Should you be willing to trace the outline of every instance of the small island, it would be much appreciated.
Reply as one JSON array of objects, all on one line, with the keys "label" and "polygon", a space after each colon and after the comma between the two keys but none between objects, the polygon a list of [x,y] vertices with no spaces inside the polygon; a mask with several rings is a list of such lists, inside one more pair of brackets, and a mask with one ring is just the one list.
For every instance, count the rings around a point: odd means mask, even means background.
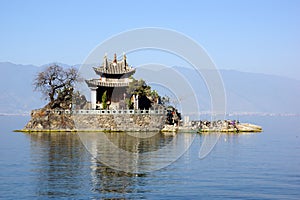
[{"label": "small island", "polygon": [[44,71],[39,73],[36,77],[34,84],[36,90],[41,92],[49,102],[45,107],[31,111],[31,119],[21,131],[24,132],[69,132],[100,131],[115,132],[132,131],[136,132],[143,131],[151,131],[174,132],[178,131],[201,132],[262,132],[262,127],[250,124],[244,124],[234,120],[204,121],[182,121],[181,113],[174,107],[168,104],[168,98],[162,97],[154,90],[143,80],[136,80],[133,76],[136,69],[129,65],[125,53],[120,61],[115,54],[113,59],[111,60],[105,55],[101,66],[93,67],[94,71],[100,78],[94,79],[84,80],[90,90],[90,102],[78,91],[74,91],[75,82],[84,81],[79,77],[78,72],[75,68],[65,69],[57,65],[50,66]]}]

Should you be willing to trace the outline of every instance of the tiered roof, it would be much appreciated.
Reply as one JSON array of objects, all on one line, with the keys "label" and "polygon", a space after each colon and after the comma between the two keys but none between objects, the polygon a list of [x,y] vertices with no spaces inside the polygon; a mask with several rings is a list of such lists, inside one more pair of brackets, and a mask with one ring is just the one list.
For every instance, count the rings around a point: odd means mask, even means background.
[{"label": "tiered roof", "polygon": [[122,75],[129,74],[129,76],[135,73],[135,69],[128,65],[127,61],[126,60],[126,56],[124,53],[123,58],[123,59],[118,61],[115,53],[114,55],[114,60],[108,60],[106,55],[105,54],[104,60],[102,66],[98,67],[95,67],[94,70],[97,74],[101,76],[105,76],[106,74],[110,74]]},{"label": "tiered roof", "polygon": [[117,57],[115,53],[114,58],[114,60],[108,60],[106,55],[104,56],[104,60],[101,66],[99,67],[95,67],[93,68],[96,73],[96,74],[100,75],[101,79],[97,79],[87,80],[85,81],[89,87],[99,87],[97,86],[104,87],[125,87],[129,86],[131,79],[127,79],[127,78],[135,73],[135,69],[128,65],[127,61],[126,60],[126,55],[124,54],[122,60],[117,60]]}]

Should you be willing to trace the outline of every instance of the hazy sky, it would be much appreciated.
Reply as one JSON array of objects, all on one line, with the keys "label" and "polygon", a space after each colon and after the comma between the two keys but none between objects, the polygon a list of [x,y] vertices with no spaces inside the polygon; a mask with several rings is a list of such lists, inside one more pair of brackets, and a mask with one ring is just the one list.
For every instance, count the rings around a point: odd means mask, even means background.
[{"label": "hazy sky", "polygon": [[205,48],[216,64],[218,68],[282,75],[299,79],[300,69],[300,1],[290,1],[286,0],[278,1],[257,0],[215,1],[145,1],[119,1],[115,0],[109,1],[29,1],[1,0],[0,5],[0,22],[1,26],[0,49],[0,62],[7,61],[15,63],[40,65],[52,62],[60,62],[72,65],[82,63],[91,50],[107,38],[111,36],[130,29],[145,27],[158,27],[176,30],[192,38]]}]

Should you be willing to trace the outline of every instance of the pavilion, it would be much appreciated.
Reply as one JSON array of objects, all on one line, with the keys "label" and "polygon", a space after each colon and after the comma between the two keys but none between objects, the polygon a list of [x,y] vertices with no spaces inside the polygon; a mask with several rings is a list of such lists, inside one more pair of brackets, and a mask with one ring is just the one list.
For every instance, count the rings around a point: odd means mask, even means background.
[{"label": "pavilion", "polygon": [[130,77],[135,73],[135,69],[128,65],[125,54],[123,54],[123,58],[121,60],[117,60],[116,53],[113,60],[109,60],[105,54],[102,65],[98,67],[94,67],[95,73],[101,77],[96,79],[86,80],[86,82],[91,92],[91,105],[92,109],[102,109],[103,102],[102,101],[104,93],[106,92],[106,102],[109,109],[119,109],[125,107],[126,89],[132,80]]}]

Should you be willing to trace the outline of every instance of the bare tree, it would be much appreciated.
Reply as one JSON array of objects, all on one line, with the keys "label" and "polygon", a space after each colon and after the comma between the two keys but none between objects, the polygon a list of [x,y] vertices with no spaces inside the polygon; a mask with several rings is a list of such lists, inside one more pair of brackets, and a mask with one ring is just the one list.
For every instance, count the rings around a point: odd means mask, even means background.
[{"label": "bare tree", "polygon": [[[48,67],[43,71],[37,74],[33,84],[36,91],[40,91],[45,98],[45,99],[50,101],[48,105],[52,108],[59,107],[67,107],[71,103],[72,99],[74,85],[79,79],[78,71],[74,68],[69,68],[65,69],[55,64]],[[69,102],[63,102],[67,100]]]}]

